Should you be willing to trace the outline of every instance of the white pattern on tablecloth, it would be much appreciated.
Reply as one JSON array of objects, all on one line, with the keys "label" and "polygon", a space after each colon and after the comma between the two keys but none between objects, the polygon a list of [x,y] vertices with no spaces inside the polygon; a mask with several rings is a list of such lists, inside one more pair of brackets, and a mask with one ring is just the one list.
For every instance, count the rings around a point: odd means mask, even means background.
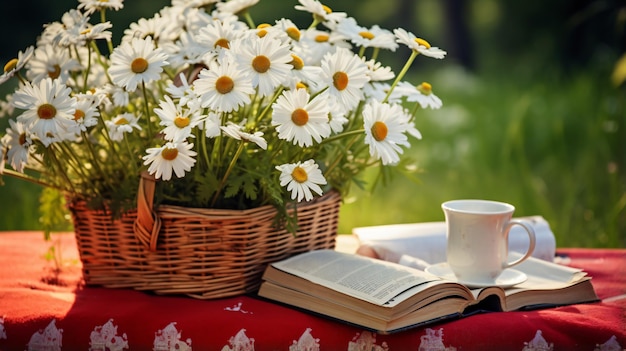
[{"label": "white pattern on tablecloth", "polygon": [[96,326],[90,335],[90,347],[89,351],[120,351],[124,349],[129,349],[126,332],[121,337],[117,335],[117,327],[113,323],[113,319],[109,319],[103,326]]}]

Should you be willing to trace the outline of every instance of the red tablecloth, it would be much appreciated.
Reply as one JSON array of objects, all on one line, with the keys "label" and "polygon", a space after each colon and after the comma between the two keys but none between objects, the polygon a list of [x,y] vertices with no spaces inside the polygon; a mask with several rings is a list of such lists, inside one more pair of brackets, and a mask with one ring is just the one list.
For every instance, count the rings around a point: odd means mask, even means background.
[{"label": "red tablecloth", "polygon": [[32,350],[36,339],[57,338],[57,342],[47,340],[48,350],[96,350],[97,339],[108,345],[108,350],[153,350],[158,342],[169,343],[171,350],[183,350],[187,347],[197,350],[318,350],[396,350],[540,350],[539,346],[560,350],[621,350],[626,348],[626,249],[558,249],[568,265],[586,269],[602,302],[531,311],[482,314],[389,335],[376,335],[359,328],[268,302],[252,296],[240,296],[216,300],[197,300],[185,297],[159,296],[132,290],[85,287],[81,285],[81,270],[74,235],[60,234],[53,237],[61,243],[64,272],[57,278],[53,273],[54,263],[43,258],[50,244],[43,241],[42,232],[0,232],[0,350],[27,350],[29,342]]}]

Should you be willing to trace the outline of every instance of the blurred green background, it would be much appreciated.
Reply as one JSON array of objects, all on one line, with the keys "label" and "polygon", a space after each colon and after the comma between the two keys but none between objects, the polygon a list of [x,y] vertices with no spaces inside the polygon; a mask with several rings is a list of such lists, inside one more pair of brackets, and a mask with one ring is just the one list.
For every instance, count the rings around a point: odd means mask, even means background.
[{"label": "blurred green background", "polygon": [[[560,247],[626,247],[626,86],[611,78],[618,61],[626,51],[626,4],[621,0],[562,0],[521,2],[489,0],[390,0],[322,1],[334,10],[346,12],[364,26],[378,24],[387,29],[403,27],[448,52],[445,61],[418,57],[407,78],[416,83],[427,80],[444,103],[442,110],[420,112],[416,122],[424,140],[412,142],[409,152],[418,166],[417,182],[398,174],[391,183],[374,191],[355,191],[345,200],[340,217],[340,232],[347,233],[357,226],[444,220],[439,204],[452,198],[483,198],[509,202],[517,206],[516,215],[543,215],[549,222]],[[6,62],[29,45],[34,44],[43,24],[59,20],[64,12],[78,5],[77,0],[23,0],[4,3],[0,18],[0,62]],[[4,176],[5,185],[0,187],[0,230],[39,229],[38,195],[41,189]],[[118,39],[124,28],[141,17],[149,17],[170,1],[146,0],[125,0],[125,10],[108,13]],[[293,10],[296,0],[263,0],[250,11],[257,24],[288,16],[301,26],[308,25],[309,15]],[[397,53],[381,58],[398,72],[409,52],[400,48]],[[0,86],[2,97],[15,87],[8,83]],[[9,122],[0,119],[2,131]],[[372,182],[376,174],[369,175]]]}]

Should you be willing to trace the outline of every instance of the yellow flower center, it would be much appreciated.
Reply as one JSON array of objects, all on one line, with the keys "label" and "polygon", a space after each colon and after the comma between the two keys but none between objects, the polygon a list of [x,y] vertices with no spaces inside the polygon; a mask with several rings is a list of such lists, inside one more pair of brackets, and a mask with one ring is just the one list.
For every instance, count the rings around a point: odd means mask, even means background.
[{"label": "yellow flower center", "polygon": [[303,183],[307,181],[308,180],[308,176],[306,171],[302,168],[298,166],[296,167],[295,167],[291,174],[292,178],[297,182],[299,183]]},{"label": "yellow flower center", "polygon": [[431,48],[431,45],[425,40],[421,38],[414,38],[415,42],[422,46],[426,47],[427,49]]},{"label": "yellow flower center", "polygon": [[39,106],[37,112],[39,118],[47,120],[54,118],[56,116],[57,112],[56,107],[51,104],[46,103]]},{"label": "yellow flower center", "polygon": [[329,35],[325,34],[320,34],[316,36],[315,37],[315,41],[319,43],[328,42],[329,38]]},{"label": "yellow flower center", "polygon": [[372,135],[376,141],[382,141],[386,138],[388,133],[388,129],[385,123],[380,121],[377,121],[372,125],[371,130]]},{"label": "yellow flower center", "polygon": [[129,122],[126,118],[122,117],[118,119],[115,123],[117,125],[124,125],[129,124]]},{"label": "yellow flower center", "polygon": [[161,153],[161,156],[166,160],[170,161],[175,160],[178,154],[178,149],[176,148],[164,148]]},{"label": "yellow flower center", "polygon": [[417,86],[418,91],[419,91],[424,95],[430,95],[432,92],[432,88],[431,84],[427,83],[428,82],[424,82]]},{"label": "yellow flower center", "polygon": [[252,62],[252,65],[255,71],[259,73],[263,73],[267,72],[270,68],[271,64],[270,59],[263,55],[259,55],[254,58]]},{"label": "yellow flower center", "polygon": [[265,28],[268,28],[272,26],[270,25],[266,23],[265,23],[257,26],[258,31],[257,32],[257,36],[261,38],[265,37],[266,36],[268,32]]},{"label": "yellow flower center", "polygon": [[27,134],[24,133],[20,134],[19,138],[18,141],[19,139],[19,144],[22,145],[26,144],[27,138],[26,140],[26,135]]},{"label": "yellow flower center", "polygon": [[291,119],[294,124],[298,126],[303,126],[303,125],[307,124],[308,120],[309,120],[309,116],[307,111],[301,108],[298,108],[292,112]]},{"label": "yellow flower center", "polygon": [[131,66],[131,71],[136,74],[139,74],[145,72],[148,68],[149,64],[147,60],[143,58],[137,58],[132,61]]},{"label": "yellow flower center", "polygon": [[358,34],[363,38],[371,40],[374,39],[375,35],[372,33],[368,31],[363,31]]},{"label": "yellow flower center", "polygon": [[296,82],[296,89],[307,89],[307,85],[302,82],[298,82],[297,84]]},{"label": "yellow flower center", "polygon": [[215,43],[214,48],[216,48],[219,46],[225,49],[229,49],[229,42],[228,40],[224,38],[219,38]]},{"label": "yellow flower center", "polygon": [[179,128],[183,128],[187,127],[190,123],[190,119],[187,117],[180,116],[176,116],[176,117],[174,120],[174,125]]},{"label": "yellow flower center", "polygon": [[286,29],[286,32],[287,34],[292,40],[299,41],[300,37],[301,37],[301,33],[299,29],[295,27],[290,27]]},{"label": "yellow flower center", "polygon": [[349,81],[348,75],[344,72],[338,71],[340,72],[336,72],[333,76],[333,84],[337,90],[341,91],[345,89],[346,89],[347,86]]},{"label": "yellow flower center", "polygon": [[48,71],[48,75],[51,79],[55,79],[59,77],[61,73],[61,67],[57,64],[56,64],[51,68],[53,69]]},{"label": "yellow flower center", "polygon": [[74,119],[75,121],[79,121],[81,119],[85,117],[85,115],[84,111],[80,110],[81,109],[76,109],[74,115]]},{"label": "yellow flower center", "polygon": [[325,5],[322,5],[322,6],[324,10],[327,14],[331,14],[332,13],[332,9],[329,7]]},{"label": "yellow flower center", "polygon": [[9,61],[8,61],[4,67],[4,72],[8,72],[16,68],[17,67],[18,59],[16,58],[14,58]]},{"label": "yellow flower center", "polygon": [[294,54],[292,54],[292,60],[290,63],[294,68],[296,70],[300,70],[304,67],[304,63],[302,59],[298,56]]},{"label": "yellow flower center", "polygon": [[230,77],[226,76],[222,76],[216,80],[215,86],[217,91],[222,94],[227,94],[231,92],[234,88],[234,82]]}]

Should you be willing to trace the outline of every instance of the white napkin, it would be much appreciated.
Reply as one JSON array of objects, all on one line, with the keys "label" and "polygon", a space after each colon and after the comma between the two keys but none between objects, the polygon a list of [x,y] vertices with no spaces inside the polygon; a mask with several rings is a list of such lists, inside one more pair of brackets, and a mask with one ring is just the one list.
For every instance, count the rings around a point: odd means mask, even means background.
[{"label": "white napkin", "polygon": [[[359,245],[371,247],[381,259],[398,263],[420,269],[432,264],[446,261],[446,222],[424,222],[420,223],[399,224],[353,228],[352,232],[359,241]],[[532,256],[544,260],[553,261],[556,249],[556,240],[546,220],[540,216],[532,216],[530,217],[520,217],[516,219],[523,219],[531,223],[535,231],[536,241],[536,246]],[[509,236],[509,251],[524,253],[528,247],[529,239],[525,230],[519,226],[512,226]]]}]

